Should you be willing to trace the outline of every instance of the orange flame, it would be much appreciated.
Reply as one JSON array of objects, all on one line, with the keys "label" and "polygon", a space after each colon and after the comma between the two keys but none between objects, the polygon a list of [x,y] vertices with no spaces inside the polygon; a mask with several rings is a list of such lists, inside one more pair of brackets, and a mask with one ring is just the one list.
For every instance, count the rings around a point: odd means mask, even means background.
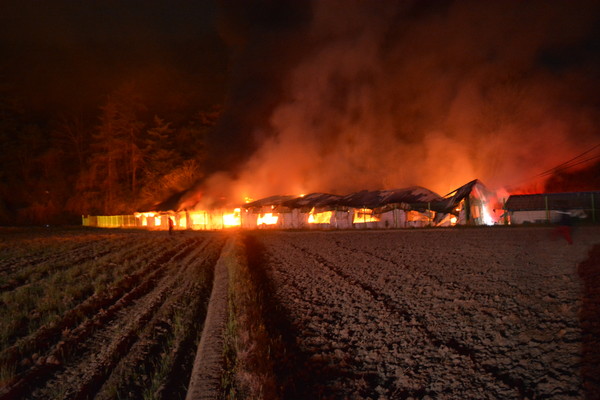
[{"label": "orange flame", "polygon": [[380,218],[379,218],[374,215],[373,214],[373,210],[365,208],[361,209],[358,209],[354,214],[353,219],[353,223],[354,223],[380,222]]},{"label": "orange flame", "polygon": [[264,214],[259,214],[258,218],[257,219],[257,225],[273,225],[277,224],[278,220],[278,215],[274,215],[273,213],[266,213]]},{"label": "orange flame", "polygon": [[240,214],[241,210],[240,208],[235,208],[233,213],[231,213],[223,214],[222,219],[224,227],[228,227],[241,226],[241,218]]},{"label": "orange flame", "polygon": [[332,211],[329,211],[318,213],[315,212],[315,208],[313,208],[310,213],[308,219],[308,223],[315,224],[320,223],[329,224],[331,220],[333,213]]}]

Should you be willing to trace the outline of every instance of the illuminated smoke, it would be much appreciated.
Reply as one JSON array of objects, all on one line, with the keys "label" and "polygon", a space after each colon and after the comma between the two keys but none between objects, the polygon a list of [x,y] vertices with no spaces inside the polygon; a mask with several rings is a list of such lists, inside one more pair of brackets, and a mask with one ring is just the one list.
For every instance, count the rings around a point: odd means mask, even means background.
[{"label": "illuminated smoke", "polygon": [[[205,183],[210,192],[237,198],[324,191],[343,194],[361,189],[385,189],[421,185],[443,195],[476,177],[492,188],[514,186],[588,148],[599,138],[593,128],[598,126],[598,102],[594,103],[598,85],[598,59],[591,43],[598,40],[598,2],[590,2],[496,2],[467,1],[434,2],[318,0],[313,2],[311,23],[279,54],[259,53],[260,60],[270,72],[284,58],[277,85],[277,97],[263,120],[229,133],[231,141],[252,134],[258,146],[239,168],[215,175]],[[230,109],[229,115],[246,112],[242,109]],[[261,31],[261,41],[269,36]],[[293,53],[296,44],[301,54]],[[296,56],[292,63],[289,54]]]}]

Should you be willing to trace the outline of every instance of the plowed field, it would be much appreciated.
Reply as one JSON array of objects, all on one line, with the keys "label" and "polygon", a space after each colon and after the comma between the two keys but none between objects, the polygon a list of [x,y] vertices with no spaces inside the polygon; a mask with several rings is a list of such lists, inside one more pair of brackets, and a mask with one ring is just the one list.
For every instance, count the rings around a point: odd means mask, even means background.
[{"label": "plowed field", "polygon": [[164,232],[64,231],[49,233],[42,231],[20,232],[4,232],[1,250],[0,275],[2,286],[2,349],[0,356],[4,389],[0,389],[0,397],[4,399],[26,398],[30,399],[145,398],[184,398],[210,294],[215,263],[219,257],[224,240],[220,235],[191,233],[168,235]]},{"label": "plowed field", "polygon": [[598,282],[598,257],[589,265],[587,273],[577,267],[587,256],[592,244],[600,241],[597,229],[581,229],[575,233],[575,246],[553,237],[549,228],[514,229],[487,229],[357,232],[304,232],[255,235],[251,242],[258,254],[255,263],[264,267],[273,287],[272,301],[282,312],[278,319],[282,335],[287,336],[287,348],[295,350],[295,359],[287,369],[294,372],[280,371],[280,379],[288,380],[286,398],[434,398],[461,399],[586,398],[600,398],[598,289],[590,291]]},{"label": "plowed field", "polygon": [[214,232],[165,232],[77,229],[0,229],[0,399],[183,399],[265,397],[291,399],[346,398],[403,399],[600,399],[600,227],[580,227],[574,234],[575,245],[569,245],[549,228],[517,228],[404,230],[400,231]]}]

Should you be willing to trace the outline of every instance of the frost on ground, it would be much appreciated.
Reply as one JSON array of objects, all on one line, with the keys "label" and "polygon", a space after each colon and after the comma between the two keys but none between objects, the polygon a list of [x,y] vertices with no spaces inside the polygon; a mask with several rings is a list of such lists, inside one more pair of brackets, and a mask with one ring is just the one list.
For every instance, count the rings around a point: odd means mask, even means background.
[{"label": "frost on ground", "polygon": [[600,228],[582,227],[575,232],[573,247],[553,236],[551,228],[510,228],[395,231],[304,232],[260,232],[251,235],[256,268],[263,268],[272,288],[272,305],[285,319],[278,322],[281,333],[287,340],[289,354],[281,357],[288,370],[279,372],[286,398],[494,398],[591,398],[600,395],[598,308],[598,255],[590,257],[590,251],[600,240]]}]

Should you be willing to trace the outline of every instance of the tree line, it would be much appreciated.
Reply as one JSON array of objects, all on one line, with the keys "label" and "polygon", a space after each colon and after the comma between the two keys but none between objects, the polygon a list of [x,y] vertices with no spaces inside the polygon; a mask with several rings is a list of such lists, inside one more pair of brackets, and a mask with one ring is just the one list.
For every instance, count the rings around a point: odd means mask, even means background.
[{"label": "tree line", "polygon": [[207,136],[215,125],[220,115],[220,107],[213,106],[168,119],[155,110],[149,110],[134,85],[125,85],[108,95],[104,103],[90,115],[53,116],[49,118],[34,117],[6,92],[0,92],[0,225],[78,223],[84,214],[103,215],[126,214],[146,209],[176,192],[189,188],[205,174],[204,160],[207,154]]}]

